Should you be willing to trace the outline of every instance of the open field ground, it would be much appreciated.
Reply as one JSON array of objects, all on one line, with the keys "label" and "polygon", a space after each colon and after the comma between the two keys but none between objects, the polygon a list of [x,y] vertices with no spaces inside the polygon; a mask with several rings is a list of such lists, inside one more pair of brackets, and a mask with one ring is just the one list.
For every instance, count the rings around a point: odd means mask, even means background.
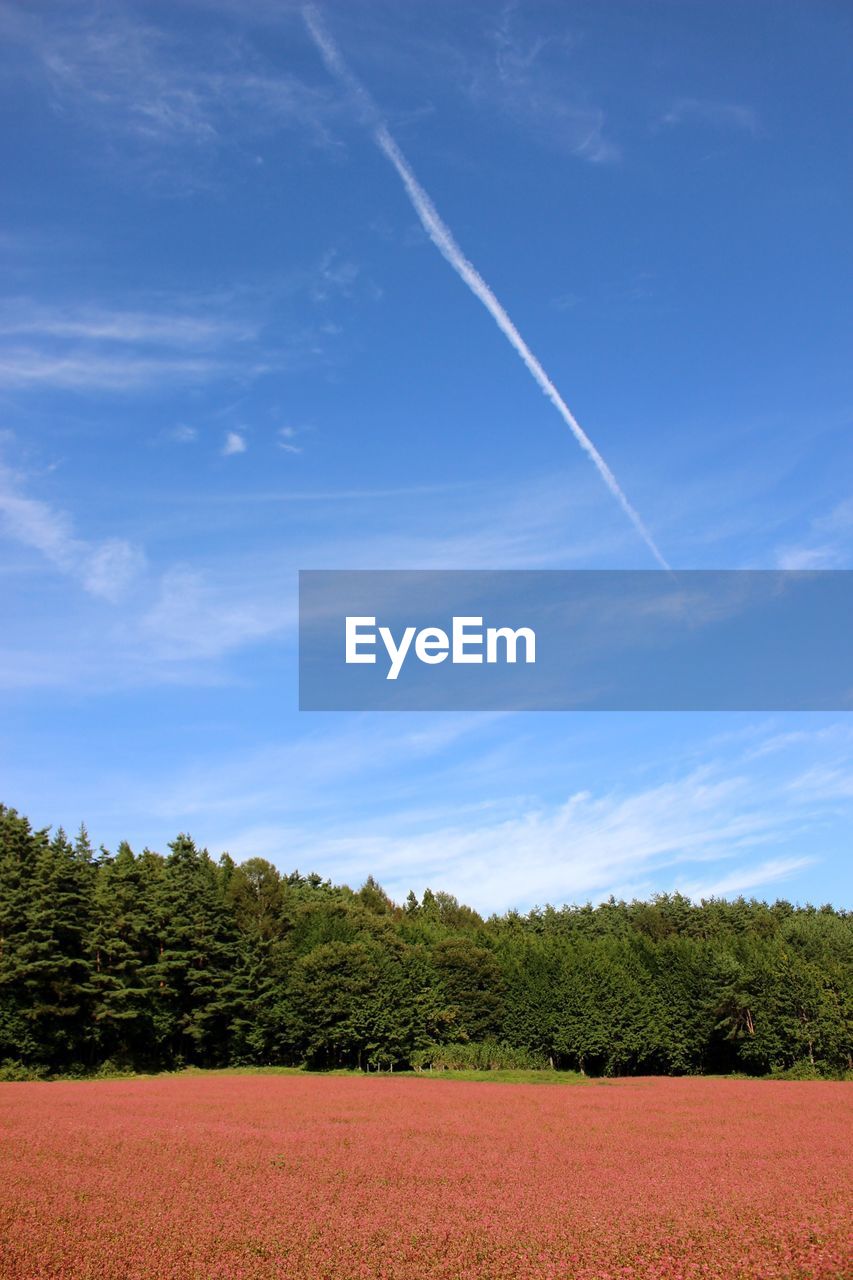
[{"label": "open field ground", "polygon": [[96,1082],[0,1085],[0,1277],[4,1280],[289,1280],[603,1280],[612,1276],[644,1280],[840,1278],[853,1274],[848,1223],[852,1210],[849,1164],[853,1091],[851,1084],[648,1079],[596,1082],[575,1089],[518,1084],[499,1088],[463,1081],[273,1075],[190,1075]]}]

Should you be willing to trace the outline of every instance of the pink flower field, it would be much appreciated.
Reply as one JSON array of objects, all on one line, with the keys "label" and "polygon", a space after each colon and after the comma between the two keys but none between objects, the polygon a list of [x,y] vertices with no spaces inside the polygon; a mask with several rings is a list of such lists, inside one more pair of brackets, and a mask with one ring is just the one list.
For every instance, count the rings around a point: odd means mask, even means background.
[{"label": "pink flower field", "polygon": [[851,1086],[842,1084],[653,1079],[594,1082],[582,1086],[512,1085],[404,1078],[209,1075],[96,1082],[0,1085],[0,1275],[3,1280],[420,1280],[565,1280],[836,1277],[851,1277]]}]

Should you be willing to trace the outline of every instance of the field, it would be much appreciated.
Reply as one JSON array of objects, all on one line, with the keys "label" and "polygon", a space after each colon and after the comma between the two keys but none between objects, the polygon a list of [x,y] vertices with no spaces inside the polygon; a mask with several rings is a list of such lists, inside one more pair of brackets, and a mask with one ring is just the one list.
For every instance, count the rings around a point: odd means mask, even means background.
[{"label": "field", "polygon": [[0,1275],[3,1280],[459,1280],[672,1280],[851,1276],[851,1088],[848,1084],[640,1079],[562,1087],[438,1080],[222,1074],[74,1083],[0,1085]]}]

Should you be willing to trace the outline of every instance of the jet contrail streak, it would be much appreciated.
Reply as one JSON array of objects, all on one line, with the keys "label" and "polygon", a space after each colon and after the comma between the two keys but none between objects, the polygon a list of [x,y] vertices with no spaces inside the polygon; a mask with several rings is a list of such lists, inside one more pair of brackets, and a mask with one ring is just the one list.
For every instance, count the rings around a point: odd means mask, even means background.
[{"label": "jet contrail streak", "polygon": [[669,566],[639,514],[628,500],[611,469],[576,419],[551,380],[488,285],[464,254],[427,193],[420,184],[367,92],[348,69],[334,43],[322,26],[316,9],[309,6],[303,9],[304,20],[329,72],[343,82],[359,106],[364,121],[372,130],[375,142],[395,169],[422,225],[435,246],[457,274],[484,306],[521,359],[540,388],[554,406],[661,567],[670,572]]}]

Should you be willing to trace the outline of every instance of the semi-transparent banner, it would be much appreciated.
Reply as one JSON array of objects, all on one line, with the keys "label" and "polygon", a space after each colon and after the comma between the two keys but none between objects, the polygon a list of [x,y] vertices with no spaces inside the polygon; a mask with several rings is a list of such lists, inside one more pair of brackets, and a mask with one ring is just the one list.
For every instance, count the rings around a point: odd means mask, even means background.
[{"label": "semi-transparent banner", "polygon": [[843,710],[853,708],[853,571],[371,571],[301,571],[299,639],[300,708],[304,710]]}]

